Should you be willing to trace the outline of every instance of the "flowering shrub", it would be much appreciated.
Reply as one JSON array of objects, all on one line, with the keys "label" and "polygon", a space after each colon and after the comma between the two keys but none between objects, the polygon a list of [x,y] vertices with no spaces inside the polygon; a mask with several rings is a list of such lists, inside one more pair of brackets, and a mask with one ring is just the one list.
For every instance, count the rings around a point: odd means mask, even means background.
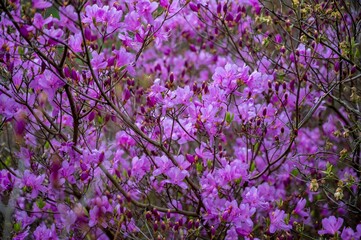
[{"label": "flowering shrub", "polygon": [[0,124],[1,133],[0,182],[1,238],[30,239],[286,239],[320,238],[360,239],[361,235],[361,163],[360,62],[361,9],[358,1],[284,1],[141,0],[127,1],[105,0],[35,0],[31,1],[0,0]]}]

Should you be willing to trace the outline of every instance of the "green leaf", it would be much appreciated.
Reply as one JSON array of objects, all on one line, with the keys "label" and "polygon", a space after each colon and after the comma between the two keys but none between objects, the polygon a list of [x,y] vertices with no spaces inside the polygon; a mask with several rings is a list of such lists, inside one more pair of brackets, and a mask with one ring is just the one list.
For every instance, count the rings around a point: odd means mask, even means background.
[{"label": "green leaf", "polygon": [[57,7],[55,6],[53,6],[49,8],[45,11],[45,17],[53,16],[55,18],[60,19],[59,11]]},{"label": "green leaf", "polygon": [[125,178],[129,178],[128,171],[124,169],[122,173],[122,174]]},{"label": "green leaf", "polygon": [[97,121],[99,125],[102,125],[104,122],[104,118],[101,116],[97,116]]},{"label": "green leaf", "polygon": [[203,167],[202,163],[197,163],[196,166],[197,172],[201,173],[203,171]]},{"label": "green leaf", "polygon": [[229,112],[227,112],[225,116],[225,119],[228,124],[232,124],[230,123],[232,122],[234,118],[234,114],[233,114]]},{"label": "green leaf", "polygon": [[16,222],[18,223],[15,223],[13,227],[14,227],[14,231],[17,233],[18,232],[21,230],[21,222]]},{"label": "green leaf", "polygon": [[37,200],[36,203],[39,208],[40,209],[44,208],[46,204],[42,198],[41,198]]},{"label": "green leaf", "polygon": [[259,142],[257,142],[254,146],[254,152],[257,152],[259,147]]},{"label": "green leaf", "polygon": [[291,172],[292,175],[294,176],[298,176],[299,172],[298,169],[293,169]]},{"label": "green leaf", "polygon": [[235,180],[236,185],[237,184],[240,184],[242,181],[242,177],[241,177]]},{"label": "green leaf", "polygon": [[212,168],[213,164],[214,163],[210,160],[208,160],[207,162],[207,166],[210,170]]},{"label": "green leaf", "polygon": [[6,165],[9,166],[11,165],[11,159],[12,161],[11,156],[7,156],[5,162]]},{"label": "green leaf", "polygon": [[20,47],[18,47],[18,52],[20,56],[23,56],[24,54],[24,48]]},{"label": "green leaf", "polygon": [[327,161],[326,167],[326,171],[323,171],[323,174],[324,172],[327,176],[331,176],[333,173],[333,165],[328,162]]},{"label": "green leaf", "polygon": [[254,171],[256,166],[254,160],[251,164],[250,168],[250,172],[253,172]]},{"label": "green leaf", "polygon": [[286,224],[289,224],[290,218],[290,216],[291,215],[287,214],[284,220]]}]

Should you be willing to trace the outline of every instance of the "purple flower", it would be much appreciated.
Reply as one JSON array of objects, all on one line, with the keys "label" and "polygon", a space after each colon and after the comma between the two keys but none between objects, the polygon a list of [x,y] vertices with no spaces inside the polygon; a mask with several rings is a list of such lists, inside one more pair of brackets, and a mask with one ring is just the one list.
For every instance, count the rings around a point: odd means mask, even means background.
[{"label": "purple flower", "polygon": [[70,230],[70,229],[73,225],[77,219],[77,215],[76,214],[73,210],[68,208],[69,207],[64,204],[60,204],[58,208],[59,209],[60,217],[62,223],[64,228],[68,231]]},{"label": "purple flower", "polygon": [[115,50],[112,52],[116,54],[116,66],[120,68],[126,65],[128,65],[128,70],[132,68],[131,64],[134,60],[135,58],[133,54],[126,51],[125,48],[121,47],[119,50]]},{"label": "purple flower", "polygon": [[34,0],[32,2],[33,4],[33,8],[39,9],[43,9],[48,8],[52,5],[51,3],[43,0]]},{"label": "purple flower", "polygon": [[248,169],[248,165],[244,163],[239,160],[235,160],[228,164],[223,168],[219,169],[218,171],[220,178],[221,184],[227,184],[230,182],[238,180],[242,180],[243,183],[243,181],[248,179],[248,175],[247,171]]},{"label": "purple flower", "polygon": [[13,185],[13,181],[12,176],[8,171],[4,170],[0,170],[0,191],[3,192],[3,191],[11,189]]},{"label": "purple flower", "polygon": [[43,222],[41,225],[37,227],[33,234],[36,240],[54,240],[58,239],[55,228],[55,227],[54,223],[49,230]]},{"label": "purple flower", "polygon": [[341,238],[344,240],[351,240],[356,239],[355,236],[355,232],[349,227],[347,228],[345,227],[342,232],[341,234]]},{"label": "purple flower", "polygon": [[153,21],[152,13],[158,8],[158,3],[154,2],[151,2],[147,0],[143,0],[138,2],[139,14],[140,12],[141,16],[145,18],[148,23],[152,23]]},{"label": "purple flower", "polygon": [[91,63],[94,70],[103,69],[106,67],[107,67],[107,61],[105,61],[104,53],[98,54],[97,51],[93,51],[92,54],[92,58]]},{"label": "purple flower", "polygon": [[58,77],[51,72],[47,70],[43,72],[43,74],[36,76],[34,80],[30,85],[32,87],[38,91],[40,90],[44,90],[47,94],[48,98],[48,100],[53,100],[56,92],[59,88],[63,86],[64,84]]},{"label": "purple flower", "polygon": [[[41,14],[37,13],[34,16],[33,26],[34,26],[39,29],[41,29],[47,24],[51,22],[52,22],[53,18],[52,16],[48,17],[49,18],[44,19]],[[33,29],[31,28],[31,27],[27,29],[29,30]]]},{"label": "purple flower", "polygon": [[340,229],[344,221],[342,218],[336,218],[335,216],[331,216],[328,218],[324,218],[322,221],[322,225],[323,229],[318,231],[318,232],[320,235],[329,234],[334,235],[339,232],[338,230]]},{"label": "purple flower", "polygon": [[74,52],[82,52],[82,48],[81,43],[82,45],[82,39],[81,34],[77,33],[79,34],[71,35],[69,38],[69,45]]},{"label": "purple flower", "polygon": [[44,34],[39,36],[39,43],[43,44],[43,45],[47,44],[51,45],[55,45],[63,41],[62,37],[64,34],[63,30],[59,29],[55,29],[53,26],[51,29],[45,29],[43,30]]},{"label": "purple flower", "polygon": [[217,67],[214,74],[212,78],[215,82],[217,84],[218,84],[223,87],[228,89],[230,91],[234,89],[237,85],[237,81],[241,76],[241,75],[238,71],[238,66],[234,64],[226,64],[224,68],[222,67]]},{"label": "purple flower", "polygon": [[[79,29],[75,26],[74,21],[74,19],[77,19],[77,15],[73,6],[72,5],[68,5],[68,6],[59,8],[60,20],[58,23],[60,26],[66,26],[71,32],[75,33],[79,32]],[[87,27],[86,29],[88,29]]]},{"label": "purple flower", "polygon": [[303,210],[306,204],[306,200],[304,199],[300,199],[297,204],[294,210],[294,213],[304,218],[307,218],[309,215],[309,213]]},{"label": "purple flower", "polygon": [[271,223],[269,229],[270,233],[274,233],[279,230],[283,230],[287,231],[291,229],[292,228],[291,225],[285,223],[284,219],[285,217],[285,212],[282,210],[276,209],[275,211],[269,214]]},{"label": "purple flower", "polygon": [[235,222],[236,231],[239,235],[246,236],[250,234],[252,232],[254,224],[251,218],[254,213],[256,212],[256,208],[248,206],[250,205],[248,204],[240,204],[239,209],[239,211],[240,215],[236,218],[234,222]]},{"label": "purple flower", "polygon": [[16,102],[11,98],[5,95],[6,94],[1,94],[0,97],[0,113],[5,119],[8,118],[12,118],[14,115],[15,110],[16,106]]},{"label": "purple flower", "polygon": [[153,175],[156,176],[157,176],[164,173],[173,166],[172,162],[165,156],[161,156],[163,157],[157,157],[155,158],[155,162],[158,168],[155,171],[154,169]]},{"label": "purple flower", "polygon": [[188,105],[190,102],[191,97],[192,99],[193,93],[192,91],[191,91],[189,86],[185,86],[184,88],[179,87],[170,94],[171,104],[170,102],[171,106],[169,107],[172,107],[177,104],[181,104]]},{"label": "purple flower", "polygon": [[89,211],[90,218],[89,223],[89,227],[95,227],[93,226],[97,225],[99,219],[101,215],[100,207],[96,206]]},{"label": "purple flower", "polygon": [[[139,14],[135,11],[133,11],[127,14],[126,15],[124,20],[124,24],[127,26],[127,30],[132,31],[136,31],[140,26],[140,18]],[[120,36],[121,38],[121,35]]]},{"label": "purple flower", "polygon": [[28,235],[29,235],[29,231],[30,227],[27,227],[23,232],[19,233],[15,236],[14,235],[13,240],[22,240],[27,239]]},{"label": "purple flower", "polygon": [[135,176],[137,180],[138,180],[142,179],[145,174],[150,171],[150,163],[148,159],[144,156],[143,156],[140,158],[138,158],[137,156],[132,159],[132,176]]},{"label": "purple flower", "polygon": [[69,181],[69,183],[74,184],[75,184],[76,181],[73,174],[75,170],[74,166],[69,164],[69,162],[65,161],[62,164],[62,166],[59,172],[61,176],[64,180],[61,181],[65,181],[65,179]]},{"label": "purple flower", "polygon": [[25,170],[20,186],[23,187],[25,186],[26,187],[31,191],[31,196],[32,198],[36,198],[38,196],[39,192],[39,191],[43,191],[45,188],[42,184],[45,178],[45,175],[35,176],[37,175],[32,174],[29,170]]},{"label": "purple flower", "polygon": [[268,203],[265,201],[263,196],[260,196],[259,192],[257,188],[253,186],[252,188],[246,188],[245,192],[243,194],[243,203],[248,203],[250,206],[255,207],[259,207],[264,209],[268,207]]},{"label": "purple flower", "polygon": [[358,224],[356,228],[355,239],[360,239],[361,237],[361,224]]},{"label": "purple flower", "polygon": [[172,168],[168,170],[165,174],[167,175],[169,179],[164,181],[165,183],[169,183],[177,185],[184,189],[188,188],[187,187],[186,183],[183,182],[184,178],[187,176],[189,176],[189,174],[186,170],[182,170],[177,167],[172,167]]},{"label": "purple flower", "polygon": [[277,34],[275,37],[275,42],[278,44],[282,43],[282,39],[283,40],[280,34]]}]

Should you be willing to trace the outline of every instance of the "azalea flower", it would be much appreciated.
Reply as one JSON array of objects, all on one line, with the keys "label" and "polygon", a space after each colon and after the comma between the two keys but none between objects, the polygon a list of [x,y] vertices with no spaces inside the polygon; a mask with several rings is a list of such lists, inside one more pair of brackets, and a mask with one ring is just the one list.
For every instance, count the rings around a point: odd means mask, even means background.
[{"label": "azalea flower", "polygon": [[297,204],[295,210],[294,208],[294,213],[304,218],[308,217],[309,215],[309,213],[303,210],[306,204],[306,200],[304,199],[300,199]]},{"label": "azalea flower", "polygon": [[42,0],[33,0],[32,2],[33,4],[33,8],[39,9],[43,9],[48,8],[52,6],[52,3]]},{"label": "azalea flower", "polygon": [[284,219],[285,217],[285,212],[282,210],[281,210],[278,209],[273,212],[269,214],[271,223],[269,229],[270,233],[274,233],[279,230],[283,230],[287,231],[291,229],[292,228],[291,225],[285,223]]},{"label": "azalea flower", "polygon": [[340,218],[336,218],[335,216],[331,216],[328,218],[324,218],[322,221],[322,225],[323,229],[318,231],[319,234],[322,235],[327,234],[334,235],[339,233],[339,231],[338,231],[341,227],[344,221],[344,219]]},{"label": "azalea flower", "polygon": [[186,183],[182,181],[186,178],[185,177],[189,176],[189,175],[188,171],[184,170],[181,170],[177,167],[172,167],[172,168],[168,170],[165,174],[167,175],[169,179],[164,181],[164,182],[174,184],[180,186],[181,188],[186,189],[187,187]]},{"label": "azalea flower", "polygon": [[344,240],[351,240],[356,239],[355,236],[355,232],[349,227],[347,228],[345,227],[342,232],[341,234],[341,238]]},{"label": "azalea flower", "polygon": [[97,51],[93,51],[92,54],[92,58],[91,63],[94,70],[105,69],[103,68],[107,67],[107,61],[105,61],[104,53],[102,53],[98,54]]}]

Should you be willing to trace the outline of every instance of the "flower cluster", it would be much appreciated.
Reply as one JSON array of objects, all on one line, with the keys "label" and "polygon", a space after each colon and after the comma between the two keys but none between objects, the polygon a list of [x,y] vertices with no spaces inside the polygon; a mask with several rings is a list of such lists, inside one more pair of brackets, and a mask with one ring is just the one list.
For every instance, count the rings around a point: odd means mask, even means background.
[{"label": "flower cluster", "polygon": [[293,1],[272,7],[267,1],[151,0],[31,1],[8,0],[0,2],[0,208],[6,228],[0,238],[27,239],[181,239],[205,238],[210,239],[283,239],[316,236],[358,240],[361,236],[361,211],[359,206],[361,161],[360,148],[360,87],[357,83],[361,69],[357,23],[361,18],[361,11],[351,4],[334,1]]}]

